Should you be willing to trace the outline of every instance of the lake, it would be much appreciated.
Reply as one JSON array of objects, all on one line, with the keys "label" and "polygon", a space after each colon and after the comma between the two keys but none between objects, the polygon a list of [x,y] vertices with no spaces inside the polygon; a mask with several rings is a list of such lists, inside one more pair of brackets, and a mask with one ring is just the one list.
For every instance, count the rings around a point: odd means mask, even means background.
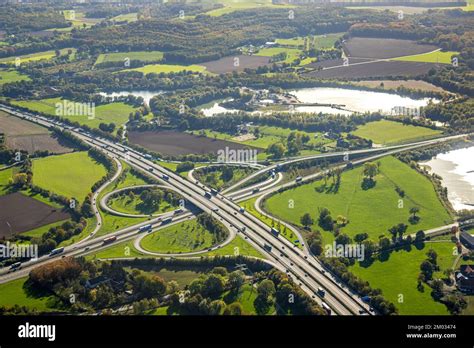
[{"label": "lake", "polygon": [[307,106],[296,107],[295,110],[303,112],[341,114],[349,115],[353,112],[375,112],[380,111],[383,113],[390,114],[393,107],[399,106],[410,108],[417,108],[426,106],[431,98],[416,99],[388,93],[359,90],[338,88],[315,87],[317,88],[307,88],[289,91],[296,96],[300,102],[307,103],[340,104],[345,105],[343,108],[350,111],[343,111],[329,107]]},{"label": "lake", "polygon": [[448,197],[455,210],[470,209],[474,209],[474,147],[471,147],[463,149],[455,150],[440,154],[428,161],[419,164],[428,165],[430,173],[435,173],[443,178],[442,183],[448,190]]},{"label": "lake", "polygon": [[141,90],[143,91],[130,91],[110,92],[111,93],[103,92],[98,93],[103,96],[110,97],[120,97],[124,96],[133,95],[136,97],[141,97],[143,98],[145,103],[148,105],[151,98],[155,96],[164,93],[161,91],[157,91],[153,92],[149,91],[145,91]]},{"label": "lake", "polygon": [[[294,108],[295,111],[313,113],[339,114],[348,116],[355,112],[363,113],[380,111],[386,114],[390,114],[393,107],[419,108],[426,106],[429,102],[431,98],[416,99],[388,93],[349,89],[339,88],[315,87],[292,90],[288,92],[297,97],[300,102],[307,103],[335,104],[344,105],[343,110],[326,106],[298,106]],[[207,116],[213,116],[221,113],[230,112],[238,112],[238,110],[230,110],[225,108],[220,105],[219,100],[207,105],[200,110]],[[268,114],[272,112],[265,111],[264,114]],[[432,102],[438,102],[436,99]],[[271,105],[270,101],[266,101]],[[257,114],[261,112],[253,112]],[[265,103],[265,100],[260,101]]]}]

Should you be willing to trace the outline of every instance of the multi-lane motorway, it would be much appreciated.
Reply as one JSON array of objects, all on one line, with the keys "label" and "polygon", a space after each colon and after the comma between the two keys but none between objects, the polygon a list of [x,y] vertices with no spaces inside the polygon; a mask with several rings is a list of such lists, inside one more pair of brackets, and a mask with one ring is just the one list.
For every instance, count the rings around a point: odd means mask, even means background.
[{"label": "multi-lane motorway", "polygon": [[[324,290],[326,294],[322,300],[332,309],[335,314],[344,315],[372,314],[368,306],[360,298],[332,276],[322,265],[305,250],[301,250],[284,238],[272,236],[270,227],[254,216],[246,212],[241,212],[240,206],[227,196],[219,193],[210,195],[210,189],[199,183],[187,180],[179,175],[164,168],[146,158],[143,154],[125,146],[113,143],[109,140],[95,137],[79,129],[63,125],[58,122],[28,112],[21,112],[6,106],[0,106],[0,108],[14,115],[40,124],[47,127],[55,126],[61,129],[66,129],[91,146],[103,151],[113,158],[119,159],[157,179],[164,185],[169,187],[180,193],[186,201],[217,218],[233,233],[239,234],[267,257],[276,267],[285,272],[306,292],[314,298],[320,288]],[[14,273],[5,274],[4,270],[0,272],[0,283],[26,274],[30,269],[46,262],[50,262],[54,257],[43,256],[34,263]],[[62,255],[75,256],[85,253],[84,247],[104,248],[109,246],[97,246],[102,242],[93,239],[82,243],[80,249],[75,245],[66,248]],[[439,139],[389,148],[393,150],[399,148],[411,149],[453,139],[460,136],[453,136]],[[138,227],[134,226],[120,231],[120,240],[137,233]],[[257,171],[252,177],[276,168],[276,164]],[[175,219],[181,221],[190,217],[190,213],[185,213]],[[328,157],[332,154],[324,154],[304,158]],[[160,228],[162,224],[152,220],[155,228]],[[372,152],[370,150],[359,150],[352,153]],[[343,156],[347,153],[338,153],[331,156]],[[293,159],[285,162],[291,163],[302,159]]]}]

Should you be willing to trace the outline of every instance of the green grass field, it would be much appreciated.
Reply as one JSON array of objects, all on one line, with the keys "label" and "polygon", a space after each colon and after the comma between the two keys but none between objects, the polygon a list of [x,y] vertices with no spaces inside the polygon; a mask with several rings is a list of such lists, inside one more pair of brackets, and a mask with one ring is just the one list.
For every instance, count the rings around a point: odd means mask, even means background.
[{"label": "green grass field", "polygon": [[357,130],[351,133],[357,136],[371,140],[376,144],[382,144],[384,145],[400,143],[411,141],[427,139],[435,137],[441,134],[441,131],[419,126],[405,125],[399,122],[384,120],[379,120],[381,121],[370,122],[357,128]]},{"label": "green grass field", "polygon": [[219,0],[216,2],[224,5],[224,7],[219,9],[213,10],[206,12],[206,15],[213,16],[219,16],[234,12],[235,11],[250,9],[255,8],[292,8],[295,6],[289,5],[274,5],[271,0]]},{"label": "green grass field", "polygon": [[[431,248],[435,250],[438,255],[438,264],[441,268],[441,272],[436,272],[434,277],[443,278],[442,271],[451,267],[455,258],[453,252],[455,244],[448,242],[427,242],[424,247],[420,250],[412,246],[411,251],[402,250],[394,251],[390,254],[388,260],[382,261],[378,260],[368,267],[363,267],[358,264],[350,267],[351,272],[369,282],[372,288],[380,288],[385,298],[394,303],[401,315],[445,315],[449,314],[445,306],[441,303],[434,301],[431,296],[431,290],[426,284],[422,293],[417,288],[417,279],[420,272],[420,263],[427,258],[426,254]],[[399,297],[400,293],[403,297],[403,302],[399,303]]]},{"label": "green grass field", "polygon": [[251,256],[260,258],[264,259],[265,257],[258,251],[254,248],[241,237],[237,235],[230,243],[223,247],[204,254],[204,256],[235,256],[240,255]]},{"label": "green grass field", "polygon": [[174,206],[163,200],[156,209],[150,209],[144,206],[139,196],[135,196],[133,200],[126,194],[122,194],[122,195],[115,197],[110,198],[108,202],[109,207],[119,212],[131,214],[158,214],[168,212],[178,208]]},{"label": "green grass field", "polygon": [[283,63],[287,63],[289,64],[294,62],[303,52],[299,49],[295,48],[279,47],[271,47],[269,48],[264,48],[259,50],[255,55],[258,56],[271,57],[284,52],[288,55],[287,56],[285,60],[281,61]]},{"label": "green grass field", "polygon": [[203,250],[212,246],[213,244],[213,238],[211,233],[204,228],[194,219],[174,225],[168,227],[150,234],[141,240],[141,246],[146,250],[154,252],[167,253],[174,253],[189,252]]},{"label": "green grass field", "polygon": [[250,168],[236,168],[238,167],[233,168],[233,178],[225,182],[221,177],[222,175],[222,168],[217,167],[215,171],[206,174],[200,169],[194,171],[194,177],[201,182],[208,186],[216,189],[220,189],[228,187],[239,181],[253,172],[255,171]]},{"label": "green grass field", "polygon": [[187,71],[195,73],[205,73],[207,69],[203,66],[197,65],[182,65],[160,64],[151,64],[138,68],[121,70],[120,72],[132,71],[136,71],[141,72],[144,74],[154,73],[158,74],[162,73],[166,74]]},{"label": "green grass field", "polygon": [[163,52],[157,51],[135,51],[133,52],[126,52],[112,53],[100,54],[97,59],[95,63],[96,64],[107,62],[123,62],[127,59],[131,60],[137,60],[145,62],[157,62],[163,60]]},{"label": "green grass field", "polygon": [[[315,146],[327,144],[333,141],[324,137],[321,133],[311,133],[288,128],[275,127],[271,126],[259,126],[260,135],[259,138],[242,141],[234,140],[235,136],[229,134],[208,129],[203,129],[206,137],[220,139],[265,149],[273,143],[282,142],[286,144],[288,135],[292,132],[297,132],[310,137],[309,145],[315,145]],[[193,133],[197,135],[197,132]]]},{"label": "green grass field", "polygon": [[448,52],[438,51],[434,51],[432,52],[415,55],[399,57],[390,60],[405,61],[418,62],[433,63],[448,64],[452,64],[452,57],[459,54],[459,52],[447,51]]},{"label": "green grass field", "polygon": [[16,304],[20,306],[25,306],[31,309],[35,309],[39,311],[51,311],[55,303],[55,297],[49,295],[39,294],[35,294],[25,287],[26,277],[7,282],[9,283],[0,284],[0,306],[13,306]]},{"label": "green grass field", "polygon": [[50,228],[56,227],[61,225],[67,220],[63,220],[39,227],[35,229],[22,233],[22,236],[35,237],[41,237],[44,233],[48,232]]},{"label": "green grass field", "polygon": [[0,69],[0,86],[4,84],[9,83],[20,81],[28,81],[31,79],[26,75],[22,74],[13,69]]},{"label": "green grass field", "polygon": [[0,171],[0,196],[8,193],[8,190],[9,180],[13,177],[14,173],[14,168],[9,168]]},{"label": "green grass field", "polygon": [[[54,49],[49,51],[46,51],[23,55],[16,57],[9,57],[0,59],[0,63],[11,64],[15,64],[17,58],[19,58],[19,62],[20,64],[35,61],[44,60],[48,60],[56,56]],[[67,53],[70,48],[66,48],[59,50],[61,56],[62,55],[68,54]],[[74,49],[70,49],[74,51],[76,50]]]},{"label": "green grass field", "polygon": [[[314,36],[315,40],[315,48],[320,49],[326,49],[334,47],[335,42],[345,33],[331,33],[331,34],[312,36],[308,37],[311,41]],[[285,46],[295,47],[302,48],[304,45],[304,37],[295,37],[293,38],[284,39],[282,38],[278,39],[277,38],[275,42],[280,45]]]},{"label": "green grass field", "polygon": [[[245,283],[241,288],[237,296],[230,295],[229,291],[224,292],[220,298],[227,304],[235,302],[239,302],[242,306],[243,311],[245,315],[256,315],[256,310],[254,304],[254,302],[257,296],[257,292],[256,288],[253,288],[251,284]],[[169,306],[163,306],[165,307],[160,307],[147,314],[150,315],[171,315],[176,314],[169,311]],[[269,309],[267,315],[271,315],[275,313],[275,308],[273,304]],[[193,276],[191,272],[189,277]],[[195,279],[198,276],[194,275]],[[157,274],[160,275],[160,273]]]},{"label": "green grass field", "polygon": [[[264,258],[262,254],[256,250],[248,243],[244,241],[241,237],[238,236],[224,247],[208,252],[202,254],[202,256],[210,257],[213,256],[235,256],[235,254],[255,257]],[[125,241],[127,242],[120,243],[104,250],[87,256],[89,258],[105,259],[108,258],[132,258],[136,257],[140,258],[153,257],[152,255],[143,254],[135,248],[132,241]]]},{"label": "green grass field", "polygon": [[[399,223],[404,223],[408,225],[407,233],[414,233],[421,229],[425,230],[450,223],[452,219],[439,200],[432,184],[428,179],[400,161],[392,157],[385,157],[380,160],[380,174],[375,177],[376,183],[375,187],[365,190],[361,186],[363,179],[363,167],[359,166],[342,174],[341,183],[336,194],[332,189],[332,179],[328,179],[327,185],[321,180],[285,191],[270,198],[266,201],[265,209],[276,216],[300,226],[300,217],[305,213],[310,213],[316,221],[318,213],[318,208],[328,208],[334,220],[339,214],[349,218],[349,223],[340,230],[351,236],[364,232],[368,233],[370,238],[377,240],[380,235],[389,236],[388,228]],[[410,216],[409,209],[415,206],[420,207],[420,221],[414,225],[410,224],[408,220]],[[398,208],[400,197],[395,190],[396,184],[405,191],[402,208]],[[295,205],[290,209],[290,201]],[[321,229],[316,224],[314,228]]]},{"label": "green grass field", "polygon": [[119,22],[125,21],[128,22],[128,23],[137,21],[137,13],[136,12],[132,13],[123,14],[113,17],[111,20]]},{"label": "green grass field", "polygon": [[33,160],[33,183],[54,193],[68,197],[73,197],[81,202],[91,190],[92,185],[103,177],[106,173],[106,169],[88,156],[87,152],[77,152],[56,156],[51,156]]},{"label": "green grass field", "polygon": [[[129,113],[136,111],[133,107],[127,104],[120,102],[106,104],[95,106],[95,110],[93,118],[88,115],[60,115],[60,117],[66,118],[72,121],[76,121],[81,124],[89,126],[93,128],[98,128],[101,123],[115,123],[117,127],[116,128],[128,122]],[[42,112],[56,117],[56,106],[58,103],[64,105],[64,101],[59,98],[46,98],[48,99],[21,101],[13,101],[12,104],[27,108],[33,111]]]},{"label": "green grass field", "polygon": [[149,255],[145,255],[138,251],[133,245],[133,240],[129,241],[126,241],[112,246],[106,249],[92,254],[88,254],[87,257],[89,259],[97,259],[118,258],[125,258],[144,257],[151,256]]},{"label": "green grass field", "polygon": [[[104,222],[101,227],[96,236],[97,237],[101,237],[107,234],[129,226],[134,225],[147,220],[147,218],[135,218],[122,217],[110,214],[100,209],[100,212]],[[121,177],[111,184],[106,187],[101,193],[98,198],[100,200],[106,194],[112,191],[123,188],[133,186],[148,184],[148,182],[146,182],[142,179],[134,175],[128,170],[127,173],[123,178]],[[131,168],[126,164],[122,162],[123,170]]]}]

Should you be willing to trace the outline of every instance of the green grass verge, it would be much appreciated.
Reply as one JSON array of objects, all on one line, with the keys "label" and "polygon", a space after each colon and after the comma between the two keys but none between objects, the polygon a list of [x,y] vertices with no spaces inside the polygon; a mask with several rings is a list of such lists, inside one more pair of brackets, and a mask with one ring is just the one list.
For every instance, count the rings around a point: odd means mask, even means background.
[{"label": "green grass verge", "polygon": [[284,226],[282,226],[277,222],[273,219],[265,216],[256,211],[254,205],[257,198],[252,198],[250,199],[239,203],[239,205],[245,208],[247,214],[249,213],[253,215],[270,227],[273,227],[279,230],[281,235],[288,240],[293,243],[299,238],[289,229]]},{"label": "green grass verge", "polygon": [[150,255],[143,254],[136,249],[133,244],[133,240],[129,240],[112,246],[104,250],[93,253],[86,256],[89,259],[96,259],[119,258],[124,258],[145,257],[150,257]]},{"label": "green grass verge", "polygon": [[266,257],[254,248],[241,237],[238,234],[230,243],[223,247],[204,254],[204,256],[236,256],[238,255],[251,256],[264,259]]},{"label": "green grass verge", "polygon": [[158,214],[168,212],[178,208],[174,206],[163,200],[156,209],[150,209],[143,206],[143,203],[139,196],[135,196],[133,200],[126,194],[115,197],[110,198],[108,202],[108,206],[114,210],[125,213],[132,214],[148,214],[146,215],[154,214]]},{"label": "green grass verge", "polygon": [[176,224],[152,233],[143,238],[140,245],[146,250],[154,252],[167,253],[182,253],[203,250],[212,246],[213,244],[213,235],[202,226],[201,226],[195,219]]},{"label": "green grass verge", "polygon": [[400,143],[431,138],[435,137],[441,134],[441,131],[419,126],[405,125],[399,122],[384,120],[379,120],[381,121],[370,122],[357,128],[357,130],[351,133],[357,136],[371,140],[376,144],[383,144],[383,145]]}]

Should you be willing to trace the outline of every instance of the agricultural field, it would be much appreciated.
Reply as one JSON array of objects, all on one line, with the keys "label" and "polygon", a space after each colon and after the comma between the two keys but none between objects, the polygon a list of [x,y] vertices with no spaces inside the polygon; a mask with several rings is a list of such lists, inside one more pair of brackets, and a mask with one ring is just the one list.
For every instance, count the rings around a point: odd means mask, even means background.
[{"label": "agricultural field", "polygon": [[363,81],[354,81],[353,84],[373,88],[382,88],[388,90],[395,90],[399,87],[403,87],[408,89],[419,90],[429,92],[442,92],[449,93],[442,88],[421,80],[367,80]]},{"label": "agricultural field", "polygon": [[398,57],[392,60],[400,61],[423,62],[429,63],[446,64],[452,64],[452,57],[459,55],[459,52],[449,51],[443,52],[445,51],[437,50],[432,52],[413,55]]},{"label": "agricultural field", "polygon": [[65,220],[70,218],[69,214],[57,208],[18,192],[0,196],[0,205],[2,208],[0,211],[0,237],[6,237],[35,229],[36,228],[56,222]]},{"label": "agricultural field", "polygon": [[245,10],[257,8],[292,8],[295,6],[289,5],[274,5],[271,0],[218,0],[217,3],[224,5],[224,7],[206,12],[206,15],[213,16],[220,16],[237,11],[241,10]]},{"label": "agricultural field", "polygon": [[[113,123],[118,127],[128,122],[129,114],[136,110],[131,106],[122,102],[115,102],[96,106],[95,107],[92,115],[61,115],[61,117],[69,119],[71,121],[75,121],[93,128],[98,128],[101,122],[106,124]],[[56,116],[57,105],[65,103],[65,100],[58,98],[49,98],[48,99],[21,101],[13,101],[12,104],[31,109],[29,110],[45,113],[54,116]]]},{"label": "agricultural field", "polygon": [[9,83],[21,81],[28,81],[31,79],[26,75],[22,74],[17,71],[13,69],[0,69],[0,86],[4,84]]},{"label": "agricultural field", "polygon": [[72,197],[82,201],[91,190],[91,187],[105,175],[106,171],[103,165],[97,163],[88,156],[87,152],[74,152],[74,153],[48,157],[33,160],[33,183],[38,186],[57,194],[67,197]]},{"label": "agricultural field", "polygon": [[[334,47],[335,42],[345,33],[331,33],[331,34],[311,36],[307,36],[310,41],[314,38],[315,46],[316,49],[326,49]],[[304,45],[304,37],[297,37],[291,38],[285,39],[281,38],[274,40],[278,45],[285,46],[302,48]]]},{"label": "agricultural field", "polygon": [[137,13],[128,13],[126,14],[122,14],[111,18],[112,21],[119,22],[128,22],[126,23],[134,22],[138,20],[137,15]]},{"label": "agricultural field", "polygon": [[[388,256],[384,256],[381,260],[377,260],[369,265],[363,265],[358,263],[350,268],[350,271],[364,280],[369,282],[372,288],[380,288],[385,298],[395,304],[401,315],[448,315],[449,313],[444,304],[434,301],[431,295],[431,289],[424,283],[424,291],[420,292],[417,288],[418,278],[420,271],[420,264],[427,258],[426,253],[432,248],[438,255],[437,261],[441,271],[435,272],[434,278],[444,278],[443,271],[452,267],[456,256],[452,254],[455,249],[455,244],[451,242],[425,242],[422,247],[414,245],[410,247],[410,251],[403,249],[397,250],[390,252]],[[403,302],[399,302],[399,295],[403,295]]]},{"label": "agricultural field", "polygon": [[146,75],[151,73],[160,74],[166,74],[183,72],[202,73],[206,73],[206,67],[201,65],[183,65],[161,64],[149,64],[151,65],[146,65],[142,67],[130,69],[126,69],[119,71],[122,72],[135,71],[140,72]]},{"label": "agricultural field", "polygon": [[263,56],[271,58],[274,56],[284,53],[286,53],[286,59],[281,61],[277,61],[280,63],[285,63],[290,64],[294,62],[303,53],[300,49],[295,48],[279,47],[272,47],[268,48],[265,48],[261,49],[254,55],[259,56]]},{"label": "agricultural field", "polygon": [[231,142],[219,140],[173,131],[159,131],[155,132],[149,131],[144,132],[129,131],[128,136],[130,143],[136,144],[155,152],[174,156],[188,154],[198,154],[217,153],[217,151],[228,147],[231,149],[240,149],[247,148],[247,146],[242,145]]},{"label": "agricultural field", "polygon": [[421,54],[431,52],[437,50],[438,47],[431,45],[422,45],[417,43],[416,41],[395,39],[368,38],[354,37],[344,43],[345,50],[348,57],[380,59],[386,59]]},{"label": "agricultural field", "polygon": [[415,41],[408,40],[381,38],[368,38],[354,37],[344,43],[344,48],[346,55],[349,59],[349,66],[344,66],[342,59],[329,60],[319,63],[312,63],[306,67],[316,69],[306,73],[307,76],[322,78],[353,79],[373,78],[390,76],[391,77],[411,77],[426,74],[431,68],[438,68],[437,61],[446,61],[446,57],[450,54],[439,53],[439,48],[433,45],[420,44]]},{"label": "agricultural field", "polygon": [[128,59],[130,61],[136,60],[144,62],[160,62],[163,58],[163,52],[159,51],[135,51],[131,52],[126,52],[110,53],[100,54],[97,59],[95,63],[96,65],[101,63],[116,62],[124,62]]},{"label": "agricultural field", "polygon": [[[14,65],[19,63],[20,64],[43,60],[49,60],[57,55],[53,49],[49,51],[39,52],[31,54],[23,55],[16,57],[1,58],[0,63]],[[69,50],[75,51],[75,49],[67,48],[59,50],[61,56],[67,54]]]},{"label": "agricultural field", "polygon": [[402,123],[388,120],[381,120],[379,121],[371,122],[356,128],[358,129],[351,134],[367,139],[371,140],[376,144],[389,145],[432,138],[441,135],[441,131],[419,126],[410,125],[406,125]]},{"label": "agricultural field", "polygon": [[71,27],[60,28],[56,28],[48,29],[48,31],[69,32],[73,29],[82,29],[89,28],[96,24],[100,23],[104,18],[86,18],[85,13],[81,11],[71,10],[65,10],[61,12],[63,13],[65,19],[72,23]]},{"label": "agricultural field", "polygon": [[[324,180],[320,180],[288,190],[270,197],[265,203],[265,210],[284,220],[301,226],[300,217],[309,212],[315,221],[314,229],[322,229],[317,226],[318,209],[323,208],[329,209],[333,218],[341,215],[348,218],[349,224],[339,227],[341,231],[354,238],[355,234],[364,232],[368,233],[369,237],[375,240],[382,235],[390,237],[389,228],[400,223],[408,224],[407,234],[442,226],[451,223],[452,219],[439,200],[432,184],[427,178],[400,161],[392,157],[385,157],[380,160],[380,172],[375,178],[376,183],[374,187],[370,188],[363,187],[363,167],[360,166],[342,173],[340,185],[338,189],[329,178],[325,184]],[[410,214],[409,210],[413,207],[419,207],[419,222],[414,224],[409,222]],[[406,192],[400,208],[400,196],[395,190],[397,186]],[[290,199],[294,204],[292,209],[289,204]]]},{"label": "agricultural field", "polygon": [[[321,65],[323,70],[315,70],[304,74],[304,76],[326,79],[361,79],[372,78],[399,77],[408,78],[426,74],[432,69],[438,66],[432,63],[396,61],[374,61],[368,60],[352,63],[354,60],[349,59],[349,66],[344,66],[342,60],[335,60],[312,64],[311,67],[316,69]],[[332,65],[326,67],[325,65]]]},{"label": "agricultural field", "polygon": [[176,224],[149,234],[141,240],[141,245],[145,250],[163,253],[182,253],[203,250],[212,246],[213,244],[213,235],[203,227],[195,219]]},{"label": "agricultural field", "polygon": [[[243,137],[229,134],[208,129],[203,129],[205,136],[207,137],[236,143],[254,147],[262,150],[257,157],[258,160],[263,160],[269,157],[264,151],[271,145],[275,143],[281,143],[286,144],[288,136],[292,132],[297,132],[310,137],[310,140],[307,144],[307,146],[319,146],[328,145],[334,141],[326,138],[325,138],[323,134],[317,132],[313,133],[288,128],[269,126],[250,127],[249,134]],[[307,150],[303,149],[300,154],[303,155],[318,153],[318,150]],[[252,133],[254,128],[258,128],[259,132],[259,136],[257,139]]]},{"label": "agricultural field", "polygon": [[0,133],[4,133],[6,138],[5,143],[7,148],[28,151],[31,155],[36,151],[47,151],[58,154],[65,153],[72,151],[66,144],[62,144],[58,139],[52,136],[48,129],[27,121],[21,119],[4,112],[0,110]]},{"label": "agricultural field", "polygon": [[256,55],[248,56],[250,55],[235,55],[237,56],[225,57],[215,60],[199,64],[205,67],[209,72],[217,74],[227,73],[235,71],[242,71],[245,69],[253,69],[270,64],[270,60],[269,57]]}]

